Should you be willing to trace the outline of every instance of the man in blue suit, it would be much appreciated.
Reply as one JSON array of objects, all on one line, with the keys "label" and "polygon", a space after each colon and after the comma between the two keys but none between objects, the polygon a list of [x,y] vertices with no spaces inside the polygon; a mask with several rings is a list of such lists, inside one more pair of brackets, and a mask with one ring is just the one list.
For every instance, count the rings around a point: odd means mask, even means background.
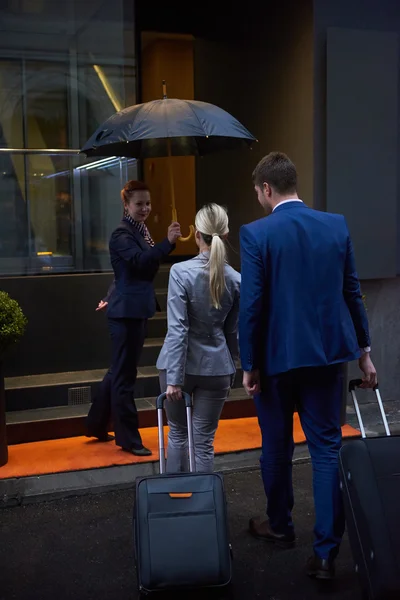
[{"label": "man in blue suit", "polygon": [[363,387],[373,387],[377,381],[376,371],[370,357],[370,340],[368,323],[355,267],[352,243],[344,217],[309,209],[297,196],[297,175],[295,166],[284,153],[274,152],[263,158],[253,172],[253,180],[259,201],[269,216],[242,227],[240,231],[242,274],[239,334],[244,386],[248,394],[254,396],[262,437],[261,471],[267,500],[267,519],[250,519],[250,532],[258,538],[290,548],[296,542],[291,513],[294,502],[292,485],[293,413],[297,410],[308,442],[313,468],[314,499],[316,515],[314,553],[307,565],[308,575],[321,579],[331,579],[334,575],[334,563],[344,531],[344,517],[338,478],[338,454],[341,444],[341,410],[343,383],[343,364],[358,358],[363,377]]}]

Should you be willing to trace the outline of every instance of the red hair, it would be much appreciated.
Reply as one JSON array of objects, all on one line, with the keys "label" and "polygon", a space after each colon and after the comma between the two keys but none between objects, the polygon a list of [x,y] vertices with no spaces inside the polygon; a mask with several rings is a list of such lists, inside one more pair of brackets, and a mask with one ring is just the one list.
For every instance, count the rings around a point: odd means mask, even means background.
[{"label": "red hair", "polygon": [[129,200],[128,196],[132,195],[134,192],[141,191],[146,191],[150,192],[149,188],[146,183],[141,181],[135,180],[131,180],[126,183],[124,187],[121,191],[121,198],[124,203]]}]

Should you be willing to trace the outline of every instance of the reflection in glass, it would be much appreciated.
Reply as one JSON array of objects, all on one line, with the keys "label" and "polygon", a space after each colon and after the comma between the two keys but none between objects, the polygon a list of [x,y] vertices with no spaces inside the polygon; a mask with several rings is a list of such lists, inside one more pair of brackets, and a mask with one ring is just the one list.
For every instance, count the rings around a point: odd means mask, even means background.
[{"label": "reflection in glass", "polygon": [[[90,160],[72,153],[59,155],[50,152],[24,155],[18,154],[0,153],[0,275],[37,273],[110,270],[108,244],[111,233],[121,219],[122,213],[120,192],[127,179],[137,179],[137,162],[133,159],[109,158]],[[21,174],[22,180],[18,180],[17,171]],[[26,174],[23,168],[26,163]]]},{"label": "reflection in glass", "polygon": [[[138,178],[136,161],[118,160],[97,166],[76,153],[100,124],[117,110],[136,103],[136,77],[133,11],[135,0],[65,0],[61,3],[54,0],[26,1],[10,0],[1,4],[0,93],[0,149],[27,149],[50,150],[33,154],[0,152],[0,274],[14,274],[95,270],[110,269],[108,254],[108,237],[121,217],[120,189],[128,178]],[[52,149],[67,151],[63,154],[53,153]]]},{"label": "reflection in glass", "polygon": [[137,161],[117,158],[106,158],[97,160],[76,169],[75,178],[76,184],[80,186],[82,198],[83,230],[83,247],[85,266],[86,270],[105,270],[110,268],[108,244],[110,236],[122,217],[122,205],[120,192],[128,177],[128,164],[131,178],[137,178]]},{"label": "reflection in glass", "polygon": [[26,199],[24,159],[21,155],[0,154],[0,258],[5,259],[8,265],[7,272],[13,272],[14,267],[19,270],[18,265],[23,257],[29,257],[29,240],[28,215]]},{"label": "reflection in glass", "polygon": [[59,148],[63,149],[69,147],[67,90],[69,67],[68,63],[26,61],[25,76],[26,111],[26,147],[35,148]]},{"label": "reflection in glass", "polygon": [[22,62],[17,60],[2,60],[0,56],[0,147],[13,147],[20,148],[24,147],[23,118],[22,85]]},{"label": "reflection in glass", "polygon": [[71,266],[73,251],[72,222],[72,204],[70,170],[70,158],[66,156],[48,155],[36,155],[28,157],[28,192],[30,207],[31,226],[33,235],[32,247],[36,255],[46,253],[51,256],[58,257],[70,257],[67,263]]},{"label": "reflection in glass", "polygon": [[79,98],[79,113],[81,118],[80,135],[79,145],[82,146],[98,127],[103,122],[118,110],[125,106],[121,84],[123,81],[123,71],[122,66],[114,65],[99,67],[100,70],[93,68],[100,66],[92,62],[92,64],[81,65],[79,69],[79,78],[85,81],[85,93],[81,93],[82,86],[80,87]]}]

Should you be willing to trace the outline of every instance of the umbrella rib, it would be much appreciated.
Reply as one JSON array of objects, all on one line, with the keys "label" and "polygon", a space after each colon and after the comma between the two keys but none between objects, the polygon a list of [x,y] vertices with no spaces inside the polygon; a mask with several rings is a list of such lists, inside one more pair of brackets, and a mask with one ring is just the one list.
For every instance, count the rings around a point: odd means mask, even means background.
[{"label": "umbrella rib", "polygon": [[169,123],[167,107],[164,100],[164,103],[161,105],[163,110],[165,120],[165,124],[167,136],[168,139],[169,135]]},{"label": "umbrella rib", "polygon": [[[138,128],[142,122],[146,119],[148,113],[151,112],[151,107],[148,105],[151,103],[143,103],[139,110],[138,109],[137,115],[135,121],[137,121],[136,125]],[[144,114],[144,116],[141,115],[142,111]],[[141,117],[140,119],[139,121],[139,117]]]},{"label": "umbrella rib", "polygon": [[203,132],[207,137],[207,134],[204,127],[203,126],[200,120],[190,103],[188,102],[187,104],[193,113],[195,117],[198,121],[202,130],[203,130]]}]

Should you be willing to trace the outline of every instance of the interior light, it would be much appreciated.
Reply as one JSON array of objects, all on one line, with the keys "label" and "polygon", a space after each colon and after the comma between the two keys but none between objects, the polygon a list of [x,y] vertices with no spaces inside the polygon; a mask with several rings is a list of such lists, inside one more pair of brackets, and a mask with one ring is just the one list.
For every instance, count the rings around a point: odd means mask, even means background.
[{"label": "interior light", "polygon": [[117,112],[122,111],[122,106],[115,93],[106,75],[102,68],[98,65],[94,63],[93,67],[106,93],[114,107]]}]

